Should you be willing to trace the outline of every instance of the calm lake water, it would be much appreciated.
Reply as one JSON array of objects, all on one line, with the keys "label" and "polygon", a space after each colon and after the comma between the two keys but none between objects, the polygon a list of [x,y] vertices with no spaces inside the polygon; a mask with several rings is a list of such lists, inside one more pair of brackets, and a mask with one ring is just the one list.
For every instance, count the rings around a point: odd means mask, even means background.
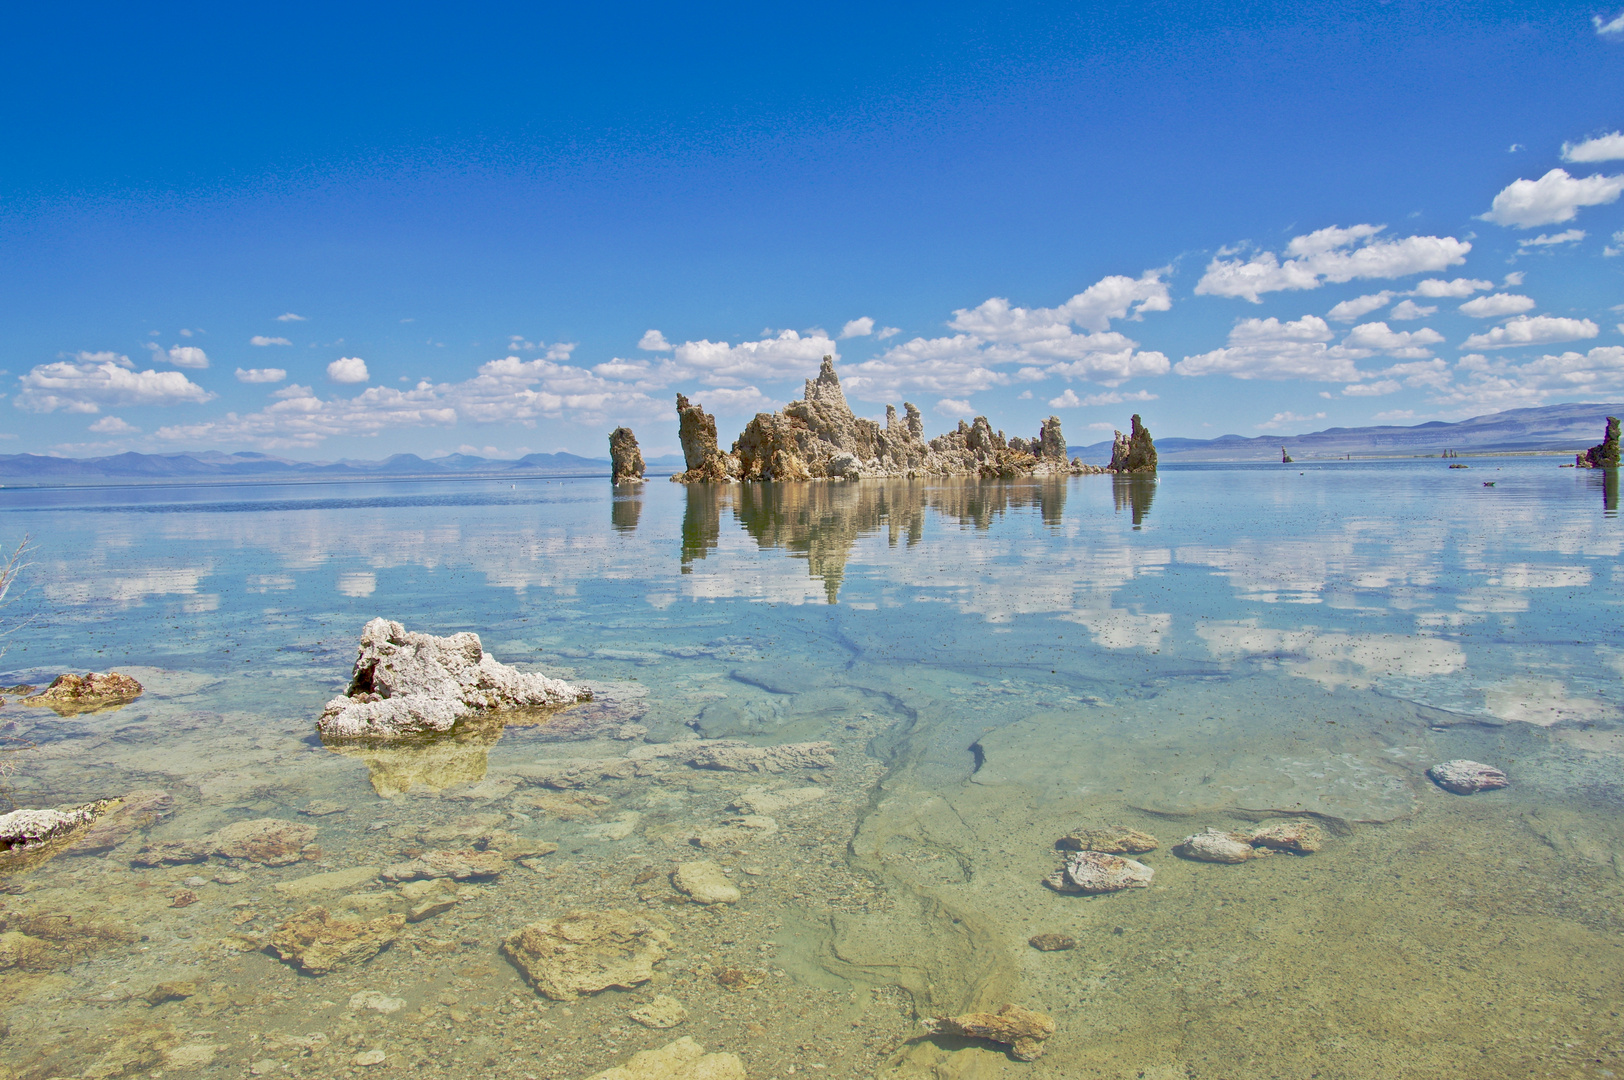
[{"label": "calm lake water", "polygon": [[[0,490],[2,541],[31,535],[36,551],[12,606],[0,681],[44,684],[58,672],[117,669],[140,678],[147,693],[119,710],[64,716],[4,698],[5,797],[18,806],[55,806],[161,788],[173,811],[104,854],[69,853],[0,879],[0,967],[23,938],[48,944],[0,973],[0,1077],[424,1075],[584,1078],[680,1037],[742,1057],[749,1076],[1323,1078],[1624,1075],[1624,621],[1617,478],[1534,459],[1165,468],[1158,480],[864,482],[612,490],[603,479]],[[323,746],[314,719],[347,682],[361,625],[377,615],[435,635],[474,630],[497,660],[590,684],[596,700],[560,713],[473,724],[432,742]],[[375,869],[450,848],[488,848],[513,857],[501,876],[444,886],[445,910],[420,918],[377,956],[310,976],[263,948],[279,925],[316,903],[347,919],[371,920],[414,903]],[[562,1001],[540,996],[499,949],[523,925],[573,912],[614,910],[662,919],[669,941],[645,982]],[[1111,824],[1155,834],[1151,887],[1098,896],[1061,895],[1043,886],[1065,833]],[[266,817],[313,827],[316,845],[292,866],[233,859],[141,867],[139,849]],[[1173,854],[1185,835],[1275,820],[1318,822],[1325,847],[1225,866]],[[997,1044],[924,1033],[922,1018],[997,1008],[1008,1001],[1050,1014],[1058,1028],[1035,1063],[1016,1062]],[[831,743],[834,765],[776,774],[693,768],[684,743]],[[1431,785],[1426,767],[1456,757],[1504,768],[1511,787],[1461,798]],[[713,859],[742,894],[735,904],[698,905],[672,888],[672,869]],[[1076,948],[1044,952],[1027,945],[1034,934],[1069,935]]]}]

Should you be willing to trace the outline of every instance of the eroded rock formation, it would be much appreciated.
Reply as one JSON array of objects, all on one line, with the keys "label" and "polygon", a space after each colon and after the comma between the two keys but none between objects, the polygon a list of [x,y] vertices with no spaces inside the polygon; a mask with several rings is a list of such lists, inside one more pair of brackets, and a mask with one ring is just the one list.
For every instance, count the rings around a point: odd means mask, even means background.
[{"label": "eroded rock formation", "polygon": [[1149,430],[1144,427],[1138,414],[1134,414],[1131,419],[1131,431],[1126,435],[1119,431],[1115,432],[1112,459],[1108,468],[1111,473],[1151,473],[1157,470],[1157,455]]},{"label": "eroded rock formation", "polygon": [[673,480],[691,482],[735,479],[772,481],[963,475],[997,478],[1106,471],[1077,460],[1068,461],[1059,417],[1048,418],[1034,439],[1008,438],[982,417],[926,442],[922,415],[912,403],[905,403],[902,417],[889,405],[885,426],[855,415],[844,395],[831,357],[825,356],[816,379],[807,380],[803,397],[775,413],[758,413],[745,428],[729,453],[722,454],[717,445],[714,418],[678,394],[679,433],[688,469]]},{"label": "eroded rock formation", "polygon": [[1617,468],[1620,463],[1620,420],[1616,417],[1607,417],[1603,442],[1576,456],[1576,465],[1581,468]]},{"label": "eroded rock formation", "polygon": [[927,1022],[929,1029],[936,1034],[961,1036],[984,1039],[1010,1046],[1010,1056],[1021,1061],[1034,1061],[1044,1053],[1043,1042],[1056,1032],[1056,1024],[1048,1015],[1013,1004],[1006,1004],[996,1013],[972,1013],[951,1017],[937,1017]]},{"label": "eroded rock formation", "polygon": [[484,654],[477,634],[463,632],[444,637],[406,631],[400,623],[377,618],[365,625],[347,694],[328,701],[317,724],[327,738],[378,738],[449,730],[458,719],[483,711],[526,706],[562,705],[590,699],[591,691],[538,673],[523,673]]},{"label": "eroded rock formation", "polygon": [[610,451],[612,471],[611,479],[614,484],[643,481],[645,465],[634,434],[629,427],[617,427],[609,436]]},{"label": "eroded rock formation", "polygon": [[599,912],[579,911],[529,924],[506,939],[501,950],[541,995],[563,1002],[611,988],[632,989],[654,978],[654,965],[663,960],[672,944],[670,936],[671,924],[655,913],[636,913],[617,909]]},{"label": "eroded rock formation", "polygon": [[115,672],[99,673],[91,672],[82,676],[70,673],[60,675],[41,693],[23,699],[23,704],[47,707],[64,716],[116,708],[133,701],[144,691],[137,679]]}]

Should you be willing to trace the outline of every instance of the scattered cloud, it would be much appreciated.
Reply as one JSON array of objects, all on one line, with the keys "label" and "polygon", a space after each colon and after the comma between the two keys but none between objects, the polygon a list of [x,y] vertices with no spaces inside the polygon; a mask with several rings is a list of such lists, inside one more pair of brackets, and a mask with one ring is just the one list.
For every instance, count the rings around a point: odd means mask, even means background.
[{"label": "scattered cloud", "polygon": [[754,386],[747,386],[742,388],[713,388],[706,390],[704,403],[711,412],[734,414],[771,411],[775,403]]},{"label": "scattered cloud", "polygon": [[1515,153],[1520,152],[1526,149],[1525,145],[1518,143],[1513,143],[1508,148],[1507,153]]},{"label": "scattered cloud", "polygon": [[1459,306],[1459,310],[1465,314],[1477,318],[1500,318],[1529,311],[1537,305],[1532,298],[1520,294],[1500,293],[1476,298]]},{"label": "scattered cloud", "polygon": [[938,414],[950,417],[970,417],[974,415],[974,411],[968,399],[948,399],[944,398],[936,403],[935,410]]},{"label": "scattered cloud", "polygon": [[1601,16],[1593,16],[1592,21],[1598,36],[1619,39],[1624,39],[1624,12],[1608,21]]},{"label": "scattered cloud", "polygon": [[72,359],[35,366],[19,380],[21,389],[13,402],[18,408],[40,413],[63,412],[95,414],[104,406],[170,405],[207,402],[216,396],[193,383],[179,371],[136,370],[128,357],[107,352],[76,354]]},{"label": "scattered cloud", "polygon": [[1145,390],[1126,392],[1111,391],[1078,397],[1068,388],[1060,397],[1050,400],[1049,404],[1053,407],[1093,407],[1122,404],[1128,402],[1140,402],[1158,400],[1158,395]]},{"label": "scattered cloud", "polygon": [[288,312],[276,317],[277,321],[286,322],[300,322],[307,321],[307,317],[290,312]]},{"label": "scattered cloud", "polygon": [[1409,295],[1425,298],[1439,299],[1446,298],[1464,298],[1470,296],[1475,292],[1494,288],[1493,281],[1462,278],[1446,280],[1436,278],[1419,281]]},{"label": "scattered cloud", "polygon": [[1599,334],[1599,326],[1590,320],[1548,316],[1532,316],[1521,315],[1484,333],[1471,335],[1460,347],[1464,349],[1496,349],[1545,344],[1593,338]]},{"label": "scattered cloud", "polygon": [[1048,401],[1049,406],[1053,408],[1067,408],[1078,407],[1082,405],[1082,401],[1071,388],[1067,388],[1062,394]]},{"label": "scattered cloud", "polygon": [[176,367],[199,370],[208,368],[209,362],[203,349],[193,346],[177,346],[168,350],[166,354],[168,361]]},{"label": "scattered cloud", "polygon": [[1272,252],[1260,252],[1248,260],[1224,258],[1225,251],[1211,261],[1194,291],[1198,294],[1242,298],[1258,304],[1264,292],[1313,289],[1327,283],[1340,283],[1357,279],[1396,278],[1424,272],[1435,272],[1463,262],[1472,245],[1452,237],[1416,236],[1399,239],[1383,239],[1378,236],[1386,227],[1364,224],[1346,228],[1331,227],[1293,238],[1287,246],[1284,262]]},{"label": "scattered cloud", "polygon": [[250,344],[254,346],[291,346],[292,342],[288,339],[284,337],[269,337],[261,335],[256,335],[250,338]]},{"label": "scattered cloud", "polygon": [[367,366],[363,359],[358,357],[344,357],[329,363],[326,369],[328,379],[333,382],[343,384],[365,383],[370,377]]},{"label": "scattered cloud", "polygon": [[1365,354],[1327,345],[1333,335],[1327,323],[1316,316],[1309,315],[1297,320],[1282,323],[1275,317],[1243,320],[1231,330],[1227,347],[1185,358],[1173,367],[1178,374],[1188,376],[1226,374],[1238,379],[1356,381],[1362,377],[1354,362]]},{"label": "scattered cloud", "polygon": [[[1562,160],[1572,163],[1594,163],[1624,159],[1624,133],[1616,132],[1592,138],[1576,144],[1564,143],[1561,152]],[[1616,22],[1624,22],[1622,14]]]},{"label": "scattered cloud", "polygon": [[1277,413],[1268,421],[1256,424],[1255,427],[1262,430],[1272,430],[1287,426],[1298,425],[1311,421],[1324,419],[1327,414],[1323,412],[1316,413],[1309,416],[1299,415],[1289,411]]},{"label": "scattered cloud", "polygon": [[1612,235],[1612,245],[1604,247],[1603,254],[1606,257],[1615,257],[1624,253],[1624,230],[1620,230]]},{"label": "scattered cloud", "polygon": [[1466,413],[1534,406],[1545,403],[1552,397],[1572,400],[1575,396],[1601,400],[1624,389],[1624,346],[1598,346],[1585,353],[1569,352],[1520,363],[1473,353],[1461,358],[1455,366],[1453,381],[1439,388],[1430,401]]},{"label": "scattered cloud", "polygon": [[1338,303],[1326,315],[1329,320],[1341,322],[1352,322],[1388,304],[1396,294],[1391,291],[1384,291],[1374,294],[1364,295]]},{"label": "scattered cloud", "polygon": [[1344,339],[1343,345],[1350,349],[1380,353],[1400,359],[1425,359],[1432,355],[1427,346],[1444,342],[1443,335],[1426,327],[1415,331],[1392,331],[1384,321],[1359,325],[1353,328]]},{"label": "scattered cloud", "polygon": [[899,327],[884,327],[876,332],[877,339],[882,340],[888,339],[902,332]]},{"label": "scattered cloud", "polygon": [[1396,392],[1402,389],[1402,384],[1396,380],[1386,379],[1368,383],[1358,383],[1345,386],[1341,392],[1343,396],[1356,397],[1367,397],[1382,396]]},{"label": "scattered cloud", "polygon": [[1390,317],[1396,320],[1415,320],[1435,315],[1438,309],[1435,305],[1424,306],[1418,305],[1412,300],[1406,299],[1393,307]]},{"label": "scattered cloud", "polygon": [[843,340],[857,337],[870,336],[874,331],[875,321],[870,317],[865,316],[846,322],[839,336]]},{"label": "scattered cloud", "polygon": [[1523,271],[1514,271],[1505,275],[1503,282],[1504,287],[1520,287],[1524,281],[1527,274]]},{"label": "scattered cloud", "polygon": [[88,430],[94,433],[111,435],[132,434],[139,433],[141,429],[115,416],[105,416],[89,425]]},{"label": "scattered cloud", "polygon": [[892,347],[875,358],[852,366],[844,376],[847,390],[867,401],[893,401],[908,390],[959,396],[1022,381],[1036,381],[1055,376],[1115,386],[1133,377],[1164,375],[1172,365],[1161,352],[1139,350],[1137,341],[1109,328],[1112,319],[1140,320],[1146,313],[1169,310],[1172,304],[1162,270],[1151,270],[1136,278],[1118,275],[1106,277],[1057,307],[1027,309],[995,297],[973,308],[957,309],[948,325],[955,335],[928,339],[920,336]]},{"label": "scattered cloud", "polygon": [[1561,233],[1549,235],[1543,233],[1536,237],[1529,239],[1518,240],[1519,249],[1562,245],[1579,242],[1585,238],[1587,234],[1584,230],[1570,229]]},{"label": "scattered cloud", "polygon": [[1485,220],[1501,225],[1522,228],[1561,223],[1571,220],[1580,208],[1613,203],[1624,190],[1624,175],[1611,177],[1598,175],[1574,179],[1562,168],[1554,168],[1538,180],[1517,179],[1495,196],[1489,212],[1480,217]]},{"label": "scattered cloud", "polygon": [[238,381],[245,383],[273,383],[282,381],[287,377],[287,373],[284,369],[276,368],[256,368],[250,369],[236,368],[235,375]]},{"label": "scattered cloud", "polygon": [[835,343],[821,330],[804,337],[794,330],[785,330],[776,336],[732,345],[725,342],[690,341],[674,347],[676,367],[712,386],[742,387],[755,381],[781,379],[814,374],[823,355],[839,356]]},{"label": "scattered cloud", "polygon": [[1407,421],[1415,419],[1417,415],[1415,411],[1411,409],[1378,412],[1372,416],[1371,420],[1378,423],[1390,424],[1399,421]]},{"label": "scattered cloud", "polygon": [[640,349],[646,351],[654,351],[658,352],[671,351],[673,347],[664,336],[662,332],[656,329],[648,329],[642,336],[636,346]]}]

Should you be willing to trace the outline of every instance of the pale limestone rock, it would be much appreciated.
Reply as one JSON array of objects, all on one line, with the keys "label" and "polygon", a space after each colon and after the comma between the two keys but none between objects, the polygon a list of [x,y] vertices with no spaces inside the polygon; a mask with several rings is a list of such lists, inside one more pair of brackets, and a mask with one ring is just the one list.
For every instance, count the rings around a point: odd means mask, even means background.
[{"label": "pale limestone rock", "polygon": [[322,893],[355,889],[375,879],[380,872],[380,867],[373,865],[333,871],[311,875],[273,885],[273,889],[279,894],[296,899],[305,899]]},{"label": "pale limestone rock", "polygon": [[1063,850],[1092,851],[1109,854],[1136,854],[1148,852],[1157,848],[1158,842],[1154,836],[1135,830],[1119,826],[1108,826],[1100,828],[1077,830],[1056,841],[1056,847]]},{"label": "pale limestone rock", "polygon": [[1203,832],[1186,837],[1175,849],[1176,853],[1184,857],[1200,861],[1231,864],[1243,862],[1267,853],[1267,849],[1261,853],[1246,839],[1237,834],[1214,828],[1209,828]]},{"label": "pale limestone rock", "polygon": [[1010,1046],[1010,1055],[1020,1061],[1034,1061],[1044,1053],[1043,1042],[1055,1033],[1056,1025],[1050,1016],[1013,1004],[1006,1004],[996,1013],[973,1013],[952,1017],[938,1017],[926,1022],[932,1033],[985,1039]]},{"label": "pale limestone rock", "polygon": [[1155,872],[1152,868],[1140,862],[1115,855],[1091,851],[1080,851],[1069,856],[1063,866],[1044,879],[1044,883],[1056,891],[1066,893],[1099,894],[1120,891],[1128,888],[1147,888]]},{"label": "pale limestone rock", "polygon": [[630,428],[618,427],[609,436],[611,463],[611,480],[613,484],[641,482],[644,478],[645,464],[634,434]]},{"label": "pale limestone rock", "polygon": [[610,1068],[592,1076],[587,1080],[747,1080],[743,1061],[736,1054],[721,1052],[706,1054],[701,1046],[690,1037],[684,1037],[659,1049],[639,1052],[624,1064]]},{"label": "pale limestone rock", "polygon": [[376,618],[364,626],[352,679],[345,695],[329,701],[317,723],[322,734],[330,738],[381,738],[449,730],[458,719],[477,712],[523,706],[562,706],[591,698],[590,691],[541,674],[524,672],[500,663],[484,652],[477,635],[465,632],[442,637],[406,631],[400,623]]},{"label": "pale limestone rock", "polygon": [[658,995],[649,1002],[629,1012],[629,1018],[646,1027],[657,1029],[668,1029],[680,1025],[687,1017],[687,1009],[677,1000],[667,995]]},{"label": "pale limestone rock", "polygon": [[361,991],[350,996],[348,1006],[351,1010],[369,1009],[386,1014],[392,1014],[404,1008],[406,1004],[404,999],[376,991]]},{"label": "pale limestone rock", "polygon": [[529,924],[509,937],[501,950],[541,994],[556,1000],[573,1000],[578,996],[612,988],[631,989],[652,979],[654,965],[664,959],[671,944],[671,924],[656,914],[613,910],[597,912],[579,911]]},{"label": "pale limestone rock", "polygon": [[1324,842],[1323,833],[1317,825],[1309,821],[1293,821],[1267,824],[1255,828],[1245,835],[1246,840],[1254,846],[1272,850],[1300,854],[1309,854],[1320,850]]},{"label": "pale limestone rock", "polygon": [[731,884],[719,864],[712,860],[701,860],[680,865],[671,875],[672,884],[679,891],[698,903],[706,905],[737,903],[741,896],[740,890]]},{"label": "pale limestone rock", "polygon": [[333,918],[325,907],[313,907],[286,920],[270,937],[269,946],[282,959],[314,975],[326,974],[338,967],[366,962],[398,938],[406,921],[405,916],[397,913],[363,922]]},{"label": "pale limestone rock", "polygon": [[825,741],[762,747],[742,746],[708,746],[698,751],[688,762],[694,767],[726,771],[779,773],[789,769],[808,768],[826,768],[834,764],[834,747]]},{"label": "pale limestone rock", "polygon": [[270,866],[287,865],[301,860],[306,846],[313,842],[317,834],[316,826],[277,819],[255,819],[231,824],[203,838],[202,843],[212,854],[225,858],[242,859]]},{"label": "pale limestone rock", "polygon": [[500,852],[468,849],[459,851],[435,850],[407,862],[389,866],[383,870],[381,876],[390,881],[408,881],[416,879],[451,878],[459,881],[464,880],[496,877],[508,867],[508,860]]},{"label": "pale limestone rock", "polygon": [[408,881],[398,886],[397,892],[407,905],[407,919],[411,924],[420,922],[449,910],[459,902],[457,888],[446,878]]},{"label": "pale limestone rock", "polygon": [[100,813],[113,803],[102,801],[54,809],[18,809],[0,817],[0,852],[22,852],[62,838],[94,821]]},{"label": "pale limestone rock", "polygon": [[790,808],[823,798],[828,793],[826,788],[817,785],[797,788],[770,790],[758,787],[749,788],[733,801],[731,808],[750,815],[769,816]]},{"label": "pale limestone rock", "polygon": [[1462,759],[1439,763],[1427,770],[1427,775],[1440,787],[1457,795],[1471,795],[1481,791],[1508,787],[1509,780],[1504,772],[1494,767],[1478,762]]}]

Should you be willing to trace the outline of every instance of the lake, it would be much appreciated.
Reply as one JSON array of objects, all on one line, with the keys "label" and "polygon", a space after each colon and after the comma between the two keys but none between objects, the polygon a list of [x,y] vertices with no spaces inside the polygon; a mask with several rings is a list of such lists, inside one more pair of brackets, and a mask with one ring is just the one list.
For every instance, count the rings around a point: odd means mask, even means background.
[{"label": "lake", "polygon": [[[146,693],[121,709],[64,715],[4,697],[0,727],[9,803],[39,808],[162,790],[167,810],[103,852],[70,851],[0,877],[0,1078],[382,1074],[583,1079],[681,1037],[740,1056],[751,1080],[794,1076],[1215,1078],[1614,1075],[1624,1046],[1624,622],[1617,476],[1528,459],[1165,467],[1159,476],[621,487],[584,479],[0,489],[4,542],[30,535],[35,552],[9,607],[0,682],[43,685],[60,672],[115,669],[140,679]],[[591,686],[594,700],[569,709],[484,716],[436,739],[324,745],[314,719],[347,684],[362,624],[378,615],[435,635],[473,630],[497,660]],[[634,985],[569,998],[543,995],[502,948],[523,926],[574,912],[622,912],[645,929]],[[1047,888],[1067,833],[1111,825],[1154,835],[1149,887],[1082,896]],[[311,975],[266,949],[280,927],[315,904],[352,923],[411,916],[382,951]],[[141,851],[264,818],[306,827],[313,840],[283,861],[217,854],[156,866]],[[928,1032],[921,1021],[1011,1003],[1048,1014],[1057,1028],[1030,1064],[995,1042]],[[1302,821],[1323,835],[1320,850],[1213,864],[1173,852],[1187,835]],[[704,747],[823,743],[821,764],[745,773],[690,764]],[[394,884],[379,873],[442,849],[503,853],[501,873]],[[1461,797],[1428,781],[1427,767],[1454,758],[1503,768],[1511,786]],[[674,870],[713,862],[738,900],[704,905],[673,887]],[[1039,934],[1076,943],[1048,952],[1027,943]]]}]

